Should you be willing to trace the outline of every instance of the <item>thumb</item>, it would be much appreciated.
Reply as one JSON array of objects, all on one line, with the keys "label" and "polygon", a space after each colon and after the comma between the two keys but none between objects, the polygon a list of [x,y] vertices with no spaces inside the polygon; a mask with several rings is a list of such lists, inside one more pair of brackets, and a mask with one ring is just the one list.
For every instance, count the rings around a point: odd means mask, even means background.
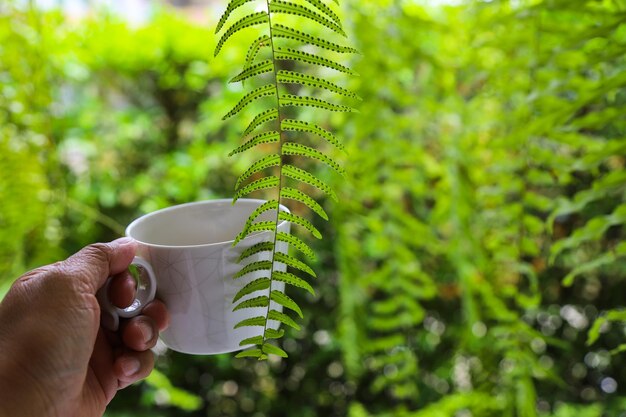
[{"label": "thumb", "polygon": [[85,290],[91,294],[95,294],[99,288],[103,285],[108,277],[123,272],[130,264],[134,256],[136,247],[136,242],[130,238],[124,237],[108,243],[96,243],[87,246],[63,262],[63,269],[68,271],[86,287]]}]

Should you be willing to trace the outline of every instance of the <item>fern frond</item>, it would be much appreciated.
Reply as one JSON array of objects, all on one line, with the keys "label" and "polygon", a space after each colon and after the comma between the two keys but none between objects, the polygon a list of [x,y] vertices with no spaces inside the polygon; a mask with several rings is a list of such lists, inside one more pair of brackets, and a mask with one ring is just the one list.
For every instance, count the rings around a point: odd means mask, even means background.
[{"label": "fern frond", "polygon": [[241,327],[256,326],[265,326],[266,322],[266,318],[263,316],[259,316],[251,318],[242,320],[233,327],[236,329]]},{"label": "fern frond", "polygon": [[280,165],[280,156],[276,155],[267,155],[254,163],[242,174],[239,177],[235,186],[235,190],[239,188],[241,184],[253,175],[266,169],[272,167]]},{"label": "fern frond", "polygon": [[261,261],[257,261],[246,265],[233,276],[233,280],[244,276],[250,273],[259,271],[266,270],[270,271],[272,267],[272,261],[263,260]]},{"label": "fern frond", "polygon": [[272,26],[273,35],[276,37],[295,40],[305,44],[308,44],[329,50],[340,53],[350,53],[359,54],[358,50],[353,48],[333,43],[321,38],[313,36],[297,30],[281,24],[276,24]]},{"label": "fern frond", "polygon": [[233,246],[237,245],[239,242],[247,236],[254,233],[266,231],[274,232],[276,229],[276,223],[273,221],[265,221],[261,222],[256,222],[251,225],[243,232],[238,235],[233,244]]},{"label": "fern frond", "polygon": [[267,328],[265,331],[264,335],[265,339],[277,339],[283,337],[284,333],[285,333],[283,329],[276,330],[271,328]]},{"label": "fern frond", "polygon": [[288,357],[287,353],[279,347],[276,346],[268,343],[264,343],[261,348],[264,353],[269,354],[273,354],[284,358]]},{"label": "fern frond", "polygon": [[340,18],[339,17],[335,12],[324,3],[320,0],[306,0],[307,2],[311,4],[321,12],[323,13],[336,23],[339,27],[342,27]]},{"label": "fern frond", "polygon": [[[230,0],[216,28],[216,33],[222,32],[215,49],[216,56],[232,36],[245,28],[266,24],[269,33],[256,38],[248,48],[242,70],[229,81],[233,83],[262,78],[263,74],[274,72],[273,81],[246,93],[222,119],[234,116],[259,99],[276,95],[275,106],[256,114],[243,133],[246,142],[234,149],[229,155],[239,154],[265,144],[278,144],[276,151],[255,161],[237,178],[234,201],[256,191],[276,188],[277,196],[258,206],[248,217],[241,233],[235,238],[234,245],[255,232],[271,232],[275,240],[259,242],[245,249],[239,257],[239,261],[249,260],[232,278],[254,277],[252,281],[239,290],[233,300],[233,311],[267,307],[267,314],[241,320],[235,327],[263,326],[262,334],[241,340],[240,346],[255,345],[253,349],[239,353],[236,357],[254,357],[262,360],[271,355],[287,357],[287,353],[281,348],[267,342],[284,336],[284,330],[268,328],[270,319],[299,330],[299,325],[288,315],[270,307],[272,302],[303,317],[302,311],[295,301],[282,292],[272,288],[272,281],[301,288],[315,295],[315,291],[307,281],[290,272],[275,270],[275,266],[292,268],[316,278],[315,272],[306,264],[279,247],[286,244],[314,260],[314,251],[301,239],[289,233],[277,232],[278,223],[285,221],[307,229],[317,238],[322,237],[318,229],[308,220],[298,215],[278,210],[281,200],[292,200],[303,204],[327,221],[329,217],[320,204],[296,186],[288,187],[282,180],[301,183],[316,188],[337,201],[337,196],[327,184],[304,170],[287,164],[283,155],[301,156],[318,160],[343,173],[342,167],[329,156],[314,148],[286,140],[300,135],[282,132],[297,132],[318,136],[339,149],[345,150],[343,144],[329,131],[316,124],[285,118],[288,107],[314,107],[336,112],[352,112],[352,108],[321,99],[288,94],[279,94],[277,85],[294,84],[310,87],[316,91],[323,90],[346,97],[358,99],[356,94],[322,78],[293,71],[278,71],[276,61],[298,62],[327,68],[348,74],[355,73],[339,62],[314,53],[276,46],[276,39],[290,39],[292,44],[310,45],[321,51],[340,53],[358,53],[355,49],[314,36],[281,24],[271,24],[271,18],[276,14],[294,15],[316,23],[330,30],[345,36],[339,17],[324,0],[267,0],[268,10],[249,14],[233,23],[228,29],[224,29],[236,10],[252,0]],[[272,47],[271,60],[260,53],[264,47]],[[272,221],[260,221],[269,212],[277,217]],[[267,122],[273,122],[280,127],[267,129]],[[276,167],[276,174],[268,176],[269,170]],[[269,294],[257,293],[270,289]]]},{"label": "fern frond", "polygon": [[222,120],[229,118],[238,113],[249,104],[258,99],[274,94],[275,90],[275,86],[273,84],[269,84],[258,88],[245,95],[237,104],[237,105],[224,116],[223,116]]},{"label": "fern frond", "polygon": [[255,0],[231,0],[227,6],[218,23],[215,30],[215,34],[219,33],[219,32],[230,16],[234,10],[235,10],[246,3]]},{"label": "fern frond", "polygon": [[285,119],[281,121],[281,129],[284,131],[293,131],[311,133],[317,135],[321,137],[339,149],[345,150],[344,145],[330,132],[322,128],[315,124],[303,121],[292,119]]},{"label": "fern frond", "polygon": [[246,80],[246,79],[265,73],[273,71],[274,65],[272,60],[265,60],[260,62],[245,69],[239,74],[231,79],[228,83],[233,83]]},{"label": "fern frond", "polygon": [[277,47],[274,56],[276,60],[284,60],[297,61],[321,66],[352,75],[357,75],[347,67],[340,64],[332,60],[313,54],[289,48],[283,48]]},{"label": "fern frond", "polygon": [[245,143],[229,153],[229,157],[230,156],[243,152],[254,147],[258,145],[272,143],[276,143],[280,141],[280,133],[276,131],[270,131],[268,132],[264,132],[257,135],[252,138]]},{"label": "fern frond", "polygon": [[247,195],[253,192],[261,190],[270,188],[277,187],[280,181],[278,177],[272,176],[268,176],[255,181],[241,188],[237,191],[235,195],[234,200],[235,201],[243,196]]},{"label": "fern frond", "polygon": [[240,262],[245,259],[249,257],[257,254],[261,252],[269,252],[273,251],[274,246],[273,242],[263,241],[256,244],[244,250],[239,257],[238,262]]},{"label": "fern frond", "polygon": [[309,283],[302,279],[291,273],[279,271],[274,271],[272,277],[273,280],[284,282],[284,283],[304,289],[313,295],[315,295],[315,292]]},{"label": "fern frond", "polygon": [[295,301],[282,292],[274,290],[273,289],[270,295],[270,299],[286,308],[290,309],[298,314],[300,318],[303,318],[303,314],[301,310]]},{"label": "fern frond", "polygon": [[341,35],[346,36],[346,35],[342,28],[334,22],[324,17],[316,12],[305,6],[282,0],[274,0],[269,5],[270,13],[280,13],[300,16],[301,17],[305,17],[316,22]]},{"label": "fern frond", "polygon": [[299,190],[289,187],[283,187],[280,192],[280,197],[285,199],[289,199],[297,201],[305,205],[325,220],[328,220],[328,216],[324,209],[312,198],[306,194]]},{"label": "fern frond", "polygon": [[335,193],[330,186],[325,183],[306,171],[297,167],[290,165],[283,165],[282,170],[283,175],[292,179],[296,180],[314,187],[322,191],[335,201],[339,201]]},{"label": "fern frond", "polygon": [[313,277],[317,277],[315,273],[309,266],[290,255],[280,252],[276,252],[273,260],[283,263],[288,266],[306,273]]},{"label": "fern frond", "polygon": [[267,307],[269,304],[269,298],[266,296],[261,296],[253,298],[241,302],[232,309],[235,311],[247,308],[263,307]]},{"label": "fern frond", "polygon": [[322,239],[322,236],[318,229],[313,226],[309,221],[302,217],[294,214],[281,211],[279,214],[279,220],[284,220],[300,226],[306,228],[312,235],[318,239]]},{"label": "fern frond", "polygon": [[218,42],[213,56],[217,56],[219,52],[227,40],[234,34],[241,30],[252,26],[261,24],[269,22],[269,15],[264,11],[251,14],[244,17],[232,25],[222,36]]},{"label": "fern frond", "polygon": [[341,166],[335,161],[320,151],[316,149],[297,143],[289,142],[285,142],[282,147],[282,151],[283,155],[294,155],[307,157],[318,160],[326,164],[342,175],[346,174]]},{"label": "fern frond", "polygon": [[280,102],[281,106],[307,107],[311,107],[320,108],[336,112],[350,112],[355,111],[350,107],[331,103],[324,100],[310,97],[301,97],[296,95],[286,94],[280,94]]},{"label": "fern frond", "polygon": [[262,353],[261,349],[251,349],[249,350],[245,350],[238,353],[235,357],[238,358],[243,358],[252,357],[259,358],[260,360],[264,357],[268,357]]},{"label": "fern frond", "polygon": [[276,310],[270,310],[268,315],[268,319],[272,320],[276,320],[297,330],[300,330],[300,326],[292,319],[287,315],[283,313]]},{"label": "fern frond", "polygon": [[246,57],[244,68],[248,68],[253,63],[261,49],[262,48],[271,44],[271,38],[267,35],[262,35],[253,42],[249,48]]},{"label": "fern frond", "polygon": [[254,292],[267,289],[270,287],[270,278],[259,278],[249,283],[242,288],[235,296],[232,303],[236,302],[243,297]]},{"label": "fern frond", "polygon": [[284,84],[298,84],[316,88],[325,89],[332,92],[358,100],[362,99],[358,95],[342,87],[321,78],[292,71],[281,70],[277,72],[277,82]]},{"label": "fern frond", "polygon": [[242,340],[239,344],[239,346],[258,345],[262,344],[263,342],[263,337],[264,336],[261,335],[252,337]]},{"label": "fern frond", "polygon": [[269,121],[276,120],[278,117],[278,111],[275,107],[264,111],[255,116],[254,118],[241,136],[246,136],[254,130],[259,126]]},{"label": "fern frond", "polygon": [[303,241],[299,238],[293,235],[283,232],[279,232],[276,237],[278,241],[284,242],[289,244],[300,252],[306,256],[311,260],[316,260],[317,258],[313,250]]}]

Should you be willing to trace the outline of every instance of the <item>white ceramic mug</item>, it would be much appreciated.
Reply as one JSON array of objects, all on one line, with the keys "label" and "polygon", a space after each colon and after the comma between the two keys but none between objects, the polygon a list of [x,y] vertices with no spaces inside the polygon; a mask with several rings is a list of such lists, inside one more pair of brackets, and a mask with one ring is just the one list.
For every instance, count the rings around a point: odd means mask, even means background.
[{"label": "white ceramic mug", "polygon": [[[138,284],[136,299],[129,308],[120,309],[112,305],[108,299],[108,281],[98,294],[102,311],[102,324],[111,329],[117,329],[120,317],[131,317],[140,313],[142,308],[156,296],[165,303],[171,316],[170,325],[161,335],[162,341],[172,350],[193,354],[214,354],[237,351],[246,347],[238,345],[241,340],[261,334],[258,327],[233,328],[241,320],[265,314],[267,307],[245,309],[233,311],[233,298],[241,288],[253,280],[262,276],[263,272],[254,272],[237,279],[232,278],[246,263],[269,259],[269,252],[261,252],[248,258],[241,264],[237,261],[244,250],[259,242],[273,240],[273,232],[262,232],[249,235],[233,247],[234,238],[240,233],[250,214],[265,201],[249,199],[240,199],[233,205],[231,199],[223,199],[178,205],[148,214],[133,221],[126,229],[126,235],[138,241],[137,256],[132,262],[142,270]],[[275,220],[275,211],[270,210],[257,217],[258,221]],[[283,221],[278,224],[278,231],[289,233],[291,223]],[[284,282],[273,281],[272,290],[284,291]],[[278,241],[277,246],[279,251],[287,253],[287,243]],[[275,263],[274,270],[285,271],[285,264]],[[241,301],[264,294],[257,292],[241,298]],[[269,321],[268,326],[277,330],[279,322]],[[282,306],[272,302],[271,308],[282,312]],[[281,205],[281,210],[288,211],[285,207]]]}]

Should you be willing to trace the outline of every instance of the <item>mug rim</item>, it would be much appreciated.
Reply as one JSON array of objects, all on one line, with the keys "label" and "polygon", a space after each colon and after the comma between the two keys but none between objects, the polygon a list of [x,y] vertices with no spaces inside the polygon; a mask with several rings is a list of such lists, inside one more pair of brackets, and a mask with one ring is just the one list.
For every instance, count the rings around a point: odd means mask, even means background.
[{"label": "mug rim", "polygon": [[[137,239],[130,234],[132,228],[136,226],[139,223],[148,218],[165,212],[172,211],[185,207],[196,205],[209,205],[219,203],[229,203],[232,205],[233,199],[229,198],[224,198],[222,199],[206,200],[179,204],[160,209],[143,215],[133,220],[125,229],[125,236],[130,238],[143,245],[158,248],[196,248],[230,244],[234,243],[235,239],[228,240],[217,242],[193,245],[167,245],[151,243]],[[240,198],[234,203],[241,202],[257,202],[261,204],[265,203],[268,200],[258,199]],[[289,213],[291,211],[285,206],[279,203],[279,209]],[[255,235],[260,235],[268,232],[260,232],[247,236],[243,240]],[[288,222],[284,220],[277,225],[277,229]]]}]

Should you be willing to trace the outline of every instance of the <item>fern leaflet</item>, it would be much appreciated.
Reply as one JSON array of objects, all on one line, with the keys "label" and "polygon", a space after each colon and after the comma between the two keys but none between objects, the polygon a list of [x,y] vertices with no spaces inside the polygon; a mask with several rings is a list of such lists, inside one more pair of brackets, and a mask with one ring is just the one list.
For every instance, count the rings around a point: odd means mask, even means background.
[{"label": "fern leaflet", "polygon": [[259,25],[265,23],[269,21],[269,15],[265,12],[259,12],[247,16],[241,19],[234,24],[223,34],[218,43],[214,52],[214,56],[218,56],[217,55],[227,40],[234,34],[241,30],[249,27],[255,25]]},{"label": "fern leaflet", "polygon": [[242,135],[242,136],[246,136],[253,131],[258,127],[267,122],[278,119],[278,110],[274,108],[262,112],[257,115],[252,121],[246,129]]},{"label": "fern leaflet", "polygon": [[291,83],[292,84],[298,84],[316,88],[324,89],[341,95],[355,99],[360,99],[356,94],[335,84],[321,78],[292,71],[282,70],[277,73],[277,82],[285,84]]},{"label": "fern leaflet", "polygon": [[277,48],[275,59],[282,60],[300,61],[301,62],[317,65],[334,69],[338,71],[353,75],[357,75],[346,67],[332,60],[328,59],[309,53],[288,48]]},{"label": "fern leaflet", "polygon": [[311,107],[324,109],[336,112],[351,112],[354,110],[352,108],[347,106],[334,104],[324,100],[311,97],[303,97],[295,95],[287,94],[282,94],[280,97],[281,106],[307,107]]},{"label": "fern leaflet", "polygon": [[334,22],[326,18],[305,6],[287,1],[275,0],[269,3],[269,7],[270,13],[282,13],[305,17],[318,23],[342,35],[346,36],[346,35],[342,28]]},{"label": "fern leaflet", "polygon": [[318,37],[312,36],[284,25],[278,24],[273,25],[273,33],[274,37],[278,37],[295,40],[305,44],[309,44],[339,53],[359,53],[356,49],[330,42],[324,39]]}]

